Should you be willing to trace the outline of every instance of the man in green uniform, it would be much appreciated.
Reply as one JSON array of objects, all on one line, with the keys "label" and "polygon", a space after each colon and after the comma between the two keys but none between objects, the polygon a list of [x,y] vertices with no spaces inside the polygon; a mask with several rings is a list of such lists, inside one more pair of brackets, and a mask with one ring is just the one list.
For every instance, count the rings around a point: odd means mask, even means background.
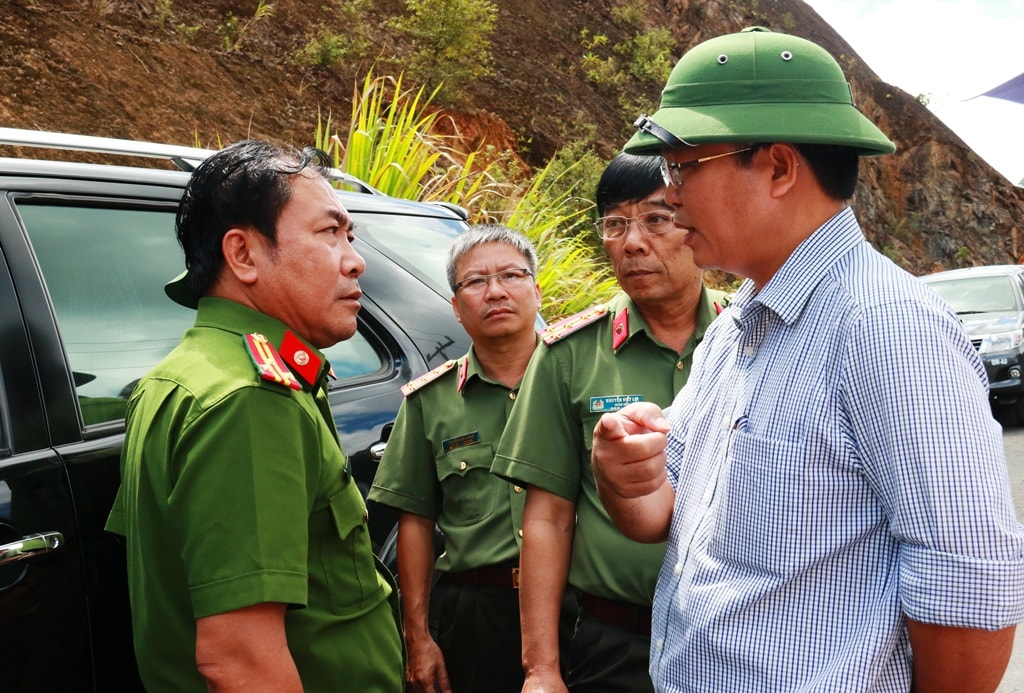
[{"label": "man in green uniform", "polygon": [[326,157],[318,150],[295,151],[260,142],[240,142],[213,155],[196,170],[185,191],[177,219],[177,235],[185,254],[187,272],[166,287],[170,298],[197,309],[196,320],[177,347],[138,386],[129,401],[122,461],[122,483],[106,527],[126,537],[135,647],[142,681],[149,691],[373,691],[396,693],[402,690],[402,645],[389,599],[391,588],[377,569],[370,546],[365,507],[339,443],[324,389],[330,368],[319,350],[354,335],[360,295],[358,278],[366,265],[352,247],[353,223],[326,178]]},{"label": "man in green uniform", "polygon": [[[453,241],[448,253],[447,272],[455,314],[473,340],[470,352],[405,385],[403,402],[368,498],[399,509],[398,559],[405,635],[409,656],[407,679],[416,693],[434,693],[436,684],[442,693],[519,693],[523,684],[517,580],[520,535],[524,498],[523,488],[503,482],[489,472],[495,449],[518,391],[520,381],[538,340],[535,328],[541,295],[535,279],[536,255],[528,239],[504,226],[485,225],[472,228]],[[445,551],[435,563],[440,576],[437,601],[438,643],[427,629],[434,559],[432,540],[435,522],[445,533]]]},{"label": "man in green uniform", "polygon": [[600,415],[639,400],[668,406],[688,377],[692,354],[725,297],[707,288],[683,241],[687,231],[674,226],[657,157],[618,156],[610,163],[597,186],[598,228],[623,291],[608,302],[548,327],[526,374],[491,471],[526,488],[521,565],[522,655],[527,691],[566,691],[560,672],[558,633],[561,598],[567,584],[579,593],[580,615],[568,652],[562,652],[569,691],[634,693],[652,688],[648,673],[651,603],[665,545],[643,545],[624,538],[613,526],[598,497],[590,465],[591,433]]}]

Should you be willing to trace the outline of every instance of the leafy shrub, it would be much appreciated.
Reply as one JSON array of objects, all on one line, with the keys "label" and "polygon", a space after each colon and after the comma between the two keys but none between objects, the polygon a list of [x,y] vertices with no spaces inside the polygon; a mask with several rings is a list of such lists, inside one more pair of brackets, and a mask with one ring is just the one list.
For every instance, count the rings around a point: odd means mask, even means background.
[{"label": "leafy shrub", "polygon": [[316,145],[330,154],[335,167],[355,176],[384,192],[402,198],[451,202],[467,209],[471,223],[496,221],[520,230],[534,241],[539,255],[538,281],[544,294],[542,313],[550,320],[573,313],[613,294],[618,285],[602,252],[596,250],[592,229],[593,190],[604,163],[581,143],[565,148],[525,184],[519,184],[521,173],[512,156],[483,149],[461,155],[447,136],[432,133],[444,112],[431,107],[432,96],[423,90],[403,90],[401,78],[367,76],[355,89],[350,127],[347,140],[332,132],[331,117],[317,119]]},{"label": "leafy shrub", "polygon": [[410,35],[415,47],[406,67],[408,73],[422,83],[439,87],[437,95],[440,100],[451,103],[458,102],[465,84],[490,75],[492,60],[490,37],[497,21],[498,7],[488,0],[405,0],[409,14],[392,20],[391,26]]},{"label": "leafy shrub", "polygon": [[347,60],[364,56],[369,52],[373,42],[371,34],[372,29],[366,18],[368,11],[373,9],[371,0],[332,0],[331,4],[324,7],[332,13],[331,20],[315,24],[312,33],[306,43],[292,55],[292,60],[299,64],[330,68],[340,64]]}]

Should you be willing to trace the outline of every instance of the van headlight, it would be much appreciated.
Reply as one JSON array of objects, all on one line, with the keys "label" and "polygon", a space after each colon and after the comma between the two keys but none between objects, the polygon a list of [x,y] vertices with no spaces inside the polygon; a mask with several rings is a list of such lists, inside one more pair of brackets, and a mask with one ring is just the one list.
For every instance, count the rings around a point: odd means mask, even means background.
[{"label": "van headlight", "polygon": [[1020,348],[1024,342],[1024,330],[1020,329],[1014,331],[994,334],[989,335],[984,338],[980,350],[981,354],[1002,352]]}]

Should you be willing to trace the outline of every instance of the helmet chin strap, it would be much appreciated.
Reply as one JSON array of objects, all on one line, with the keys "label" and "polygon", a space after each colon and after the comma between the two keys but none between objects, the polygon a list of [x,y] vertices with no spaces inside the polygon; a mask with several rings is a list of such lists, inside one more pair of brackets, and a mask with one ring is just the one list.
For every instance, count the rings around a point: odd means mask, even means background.
[{"label": "helmet chin strap", "polygon": [[676,149],[698,146],[687,142],[656,123],[645,114],[641,114],[632,125],[638,130],[650,134],[665,143],[669,148]]}]

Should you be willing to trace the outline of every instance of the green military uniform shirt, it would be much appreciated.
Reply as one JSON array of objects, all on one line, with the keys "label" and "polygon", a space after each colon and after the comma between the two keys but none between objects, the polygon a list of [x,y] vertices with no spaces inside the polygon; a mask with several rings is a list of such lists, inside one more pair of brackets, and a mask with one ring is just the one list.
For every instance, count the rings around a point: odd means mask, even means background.
[{"label": "green military uniform shirt", "polygon": [[484,376],[472,350],[465,357],[448,363],[405,387],[407,392],[368,497],[379,503],[435,520],[445,535],[445,553],[436,561],[438,571],[453,572],[516,561],[519,555],[524,499],[523,487],[511,485],[489,473],[493,456],[518,391]]},{"label": "green military uniform shirt", "polygon": [[[122,459],[122,482],[106,528],[126,536],[135,645],[142,681],[150,691],[207,691],[195,661],[195,619],[265,602],[288,603],[285,625],[289,647],[306,691],[402,691],[403,670],[401,640],[387,599],[391,590],[376,569],[368,535],[365,506],[340,447],[324,389],[328,366],[321,353],[301,341],[278,321],[232,301],[205,297],[200,302],[194,326],[186,332],[180,344],[138,385],[130,400]],[[288,355],[269,346],[289,344],[295,363],[306,364],[307,383],[274,356]],[[257,361],[269,371],[261,376]]]},{"label": "green military uniform shirt", "polygon": [[[590,462],[593,429],[601,415],[635,401],[648,401],[667,408],[688,377],[694,349],[717,314],[725,294],[703,288],[695,332],[680,354],[654,339],[635,304],[623,292],[612,298],[604,312],[596,311],[577,329],[557,323],[546,330],[545,344],[539,345],[523,378],[520,396],[507,424],[492,467],[493,473],[521,485],[533,485],[576,503],[577,518],[568,584],[593,595],[648,606],[652,603],[655,583],[664,555],[664,544],[641,544],[628,539],[616,529],[598,497]],[[571,332],[559,339],[559,332]]]}]

